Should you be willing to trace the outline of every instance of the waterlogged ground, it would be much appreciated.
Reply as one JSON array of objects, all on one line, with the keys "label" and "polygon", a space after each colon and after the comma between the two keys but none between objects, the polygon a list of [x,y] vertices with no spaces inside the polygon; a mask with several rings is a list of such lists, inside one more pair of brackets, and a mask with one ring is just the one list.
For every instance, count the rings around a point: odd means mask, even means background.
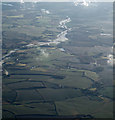
[{"label": "waterlogged ground", "polygon": [[[93,4],[90,6],[75,6],[74,3],[57,3],[59,4],[51,3],[41,3],[37,4],[33,3],[10,3],[12,4],[3,3],[3,58],[1,62],[3,65],[3,118],[26,118],[31,117],[35,118],[42,117],[61,117],[100,118],[112,118],[113,114],[113,96],[112,92],[113,88],[112,73],[112,48],[112,9],[111,4],[107,4],[101,3],[97,4]],[[104,10],[101,10],[103,6]]]}]

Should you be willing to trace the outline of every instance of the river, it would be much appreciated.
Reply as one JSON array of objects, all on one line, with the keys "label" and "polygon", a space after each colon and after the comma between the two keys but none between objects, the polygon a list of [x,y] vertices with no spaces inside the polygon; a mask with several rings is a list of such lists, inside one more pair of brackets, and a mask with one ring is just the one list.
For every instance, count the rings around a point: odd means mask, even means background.
[{"label": "river", "polygon": [[[26,46],[28,47],[41,46],[45,45],[49,45],[50,46],[52,44],[59,44],[59,43],[67,41],[68,39],[66,36],[69,30],[70,32],[71,28],[67,28],[66,23],[70,22],[71,20],[69,17],[65,19],[60,21],[59,24],[58,28],[59,27],[64,29],[64,31],[63,31],[59,34],[58,34],[56,39],[52,40],[48,40],[48,42],[38,42],[37,44],[33,44],[31,43],[27,45]],[[8,53],[2,57],[2,59],[1,63],[4,63],[4,59],[8,58],[8,57],[14,53],[19,50],[21,50],[21,48],[20,49],[16,49],[12,50]],[[21,46],[23,47],[22,48],[25,47],[25,46]]]},{"label": "river", "polygon": [[52,40],[48,40],[48,42],[39,42],[35,44],[29,43],[31,44],[26,45],[29,47],[38,46],[49,45],[49,46],[53,44],[59,44],[59,43],[67,41],[68,39],[66,36],[69,30],[70,32],[71,28],[68,28],[66,25],[66,23],[70,22],[72,20],[69,18],[66,19],[59,22],[59,26],[57,27],[62,28],[66,30],[63,31],[59,34],[58,34],[56,39]]}]

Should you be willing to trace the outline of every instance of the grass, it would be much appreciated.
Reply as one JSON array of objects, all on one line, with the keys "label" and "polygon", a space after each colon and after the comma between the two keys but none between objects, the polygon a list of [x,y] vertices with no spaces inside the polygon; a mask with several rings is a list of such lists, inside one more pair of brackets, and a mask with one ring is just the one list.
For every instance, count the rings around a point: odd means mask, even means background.
[{"label": "grass", "polygon": [[94,80],[94,81],[98,81],[99,79],[99,75],[96,74],[96,72],[89,71],[85,71],[85,76],[86,76]]},{"label": "grass", "polygon": [[[59,12],[52,10],[50,15],[42,15],[39,6],[36,10],[36,6],[35,9],[30,10],[24,9],[19,11],[15,10],[4,11],[3,18],[3,49],[4,53],[13,49],[20,47],[21,49],[15,53],[17,54],[12,54],[9,59],[5,60],[4,66],[10,74],[9,76],[3,78],[3,99],[4,103],[2,108],[8,111],[2,114],[5,116],[14,117],[14,115],[9,112],[10,111],[18,115],[31,114],[56,115],[55,107],[54,103],[55,101],[57,111],[59,115],[68,115],[89,114],[93,116],[98,118],[103,117],[112,117],[112,103],[110,99],[112,96],[112,87],[104,87],[99,92],[98,88],[91,88],[92,82],[94,83],[104,76],[106,77],[101,81],[107,84],[111,81],[109,77],[105,74],[100,76],[94,72],[90,71],[89,70],[93,70],[93,68],[91,69],[89,65],[80,64],[79,57],[87,53],[86,57],[87,56],[92,57],[96,60],[100,58],[95,58],[95,56],[102,52],[102,53],[106,53],[106,51],[109,51],[109,47],[104,47],[100,46],[105,44],[103,41],[105,41],[106,45],[108,44],[104,38],[101,42],[96,40],[97,35],[98,31],[98,27],[91,27],[90,21],[82,25],[82,21],[78,14],[71,16],[71,11],[67,8],[61,11],[58,15],[54,15]],[[21,43],[28,44],[33,42],[46,41],[50,39],[54,40],[56,37],[62,30],[58,29],[59,21],[67,17],[63,13],[69,14],[72,20],[71,22],[67,24],[68,28],[72,26],[72,31],[68,33],[69,42],[64,42],[58,45],[51,45],[51,48],[47,47],[36,47],[24,49],[21,48],[23,46]],[[104,96],[100,98],[86,93],[84,97],[81,89],[85,89],[89,90],[93,92],[97,91]],[[58,48],[64,48],[66,52],[61,52]],[[39,89],[36,87],[43,87],[44,84],[46,88]],[[88,41],[90,37],[94,41]],[[78,68],[82,70],[74,69],[70,67]],[[80,89],[73,89],[75,88],[82,88]],[[99,100],[103,98],[106,100]],[[86,33],[87,30],[90,33]],[[94,45],[96,47],[90,47]],[[86,74],[83,76],[83,72]],[[33,75],[37,73],[39,75]],[[18,74],[16,75],[11,75],[12,74]],[[77,24],[75,23],[77,19]],[[41,18],[36,17],[40,16]],[[88,70],[84,70],[85,69],[90,69]],[[57,75],[58,77],[53,76]],[[45,50],[44,52],[41,50]],[[62,78],[59,77],[62,76]]]},{"label": "grass", "polygon": [[[8,111],[3,110],[2,112],[2,116],[3,120],[5,118],[12,119],[10,118],[15,118],[15,115],[12,113]],[[7,117],[6,118],[6,116],[7,116]]]},{"label": "grass", "polygon": [[[48,50],[44,48],[42,49],[46,52],[43,54],[41,52],[39,56],[36,56],[35,54],[36,61],[38,61],[42,64],[46,64],[47,63],[50,65],[52,65],[54,62],[51,61],[58,59],[62,57],[71,56],[67,54],[63,52],[62,52],[58,49],[48,49]],[[45,56],[45,53],[49,55]],[[55,62],[56,62],[56,61],[55,60]],[[63,61],[62,60],[62,62],[63,62]]]},{"label": "grass", "polygon": [[[69,100],[54,102],[56,103],[56,107],[59,115],[69,115],[67,114],[71,115],[84,114],[86,115],[89,114],[97,118],[104,117],[102,118],[107,118],[112,117],[112,102],[106,103],[98,101],[90,100],[88,97],[84,96],[83,97],[79,97],[71,99],[67,99]],[[104,108],[108,107],[108,109],[106,109]]]},{"label": "grass", "polygon": [[5,86],[4,87],[6,88],[4,88],[2,97],[4,101],[10,102],[14,102],[16,98],[16,91],[12,90]]},{"label": "grass", "polygon": [[[38,114],[36,115],[40,114],[43,115],[41,114],[45,115],[43,114],[51,115],[55,115],[56,114],[54,108],[54,106],[49,103],[34,103],[32,104],[26,104],[22,105],[24,104],[20,105],[3,105],[3,109],[5,110],[9,110],[15,114],[16,115],[24,115],[25,114],[30,115],[35,114],[33,115]],[[7,114],[5,112],[2,114]]]},{"label": "grass", "polygon": [[[43,38],[47,37],[48,39],[48,35],[41,34],[46,30],[46,27],[49,27],[49,31],[50,29],[53,33],[54,31],[55,36],[57,33],[55,33],[60,31],[56,28],[58,24],[57,22],[58,20],[53,23],[52,21],[52,17],[48,16],[45,16],[39,19],[37,19],[35,18],[37,17],[33,18],[34,17],[27,19],[24,17],[25,16],[21,14],[21,15],[10,16],[6,16],[9,21],[7,24],[4,24],[4,29],[8,30],[7,29],[9,26],[10,31],[17,31],[18,33],[22,33],[30,36],[34,36],[38,37],[42,36]],[[17,24],[16,25],[15,27],[10,26],[13,24]],[[15,19],[16,17],[17,19],[17,21],[15,21]],[[18,19],[19,18],[23,18],[25,19]],[[32,20],[34,19],[34,21]],[[51,38],[50,36],[49,38]]]},{"label": "grass", "polygon": [[16,79],[18,78],[14,79],[10,78],[12,79],[8,78],[3,78],[3,83],[6,84],[16,82],[25,81],[27,79]]},{"label": "grass", "polygon": [[17,90],[17,96],[16,100],[17,102],[20,101],[25,101],[36,100],[40,101],[38,100],[42,100],[42,98],[40,94],[34,90]]},{"label": "grass", "polygon": [[17,90],[15,89],[23,89],[30,88],[39,87],[43,87],[43,84],[40,82],[17,82],[19,83],[15,83],[7,85],[9,88]]},{"label": "grass", "polygon": [[108,97],[112,99],[113,99],[113,87],[104,87],[106,88],[102,88],[99,92],[100,94],[106,97]]},{"label": "grass", "polygon": [[66,86],[78,88],[87,88],[91,86],[92,82],[91,80],[85,77],[82,77],[82,70],[81,72],[76,70],[75,71],[71,70],[62,70],[61,72],[61,70],[56,73],[60,74],[59,73],[64,76],[65,76],[65,78],[61,80],[57,79],[50,79],[47,81],[54,83],[61,84],[62,86]]},{"label": "grass", "polygon": [[33,81],[31,80],[38,81],[42,81],[46,80],[47,81],[50,77],[51,76],[38,75],[12,75],[11,78],[14,79],[25,79],[28,80],[26,79]]},{"label": "grass", "polygon": [[24,16],[22,13],[21,15],[13,16],[5,16],[8,18],[23,18]]},{"label": "grass", "polygon": [[41,95],[43,96],[45,100],[57,101],[64,100],[78,96],[82,96],[82,94],[80,90],[72,89],[69,88],[67,89],[62,88],[64,89],[57,89],[45,88],[43,89],[39,89],[37,90],[41,93],[39,94],[43,94]]}]

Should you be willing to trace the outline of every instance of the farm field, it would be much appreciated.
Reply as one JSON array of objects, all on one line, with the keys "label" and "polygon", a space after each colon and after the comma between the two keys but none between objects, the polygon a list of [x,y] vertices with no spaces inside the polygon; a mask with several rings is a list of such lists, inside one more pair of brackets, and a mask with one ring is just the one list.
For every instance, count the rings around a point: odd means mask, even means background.
[{"label": "farm field", "polygon": [[2,34],[3,34],[2,61],[3,71],[2,79],[3,87],[3,109],[2,107],[3,114],[2,118],[32,118],[63,117],[70,118],[68,117],[77,118],[113,118],[113,75],[112,56],[113,52],[112,25],[112,3],[93,3],[87,7],[81,5],[75,6],[75,4],[71,2],[69,3],[30,3],[19,3],[2,3],[3,11],[2,19],[4,20],[2,24],[3,28]]}]

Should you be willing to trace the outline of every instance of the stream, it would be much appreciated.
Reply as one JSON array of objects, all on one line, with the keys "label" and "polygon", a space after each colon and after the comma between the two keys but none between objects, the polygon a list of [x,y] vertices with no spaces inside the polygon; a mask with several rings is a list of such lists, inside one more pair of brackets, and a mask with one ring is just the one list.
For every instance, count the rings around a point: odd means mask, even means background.
[{"label": "stream", "polygon": [[67,28],[67,26],[65,24],[70,22],[72,20],[69,18],[66,19],[59,22],[59,26],[57,27],[62,28],[66,30],[63,31],[59,34],[58,34],[56,39],[52,40],[48,40],[48,42],[39,42],[36,44],[35,45],[31,43],[27,45],[28,47],[39,46],[47,45],[50,46],[52,44],[59,44],[59,43],[67,41],[68,39],[66,36],[69,30],[70,32],[71,28]]},{"label": "stream", "polygon": [[[66,36],[69,30],[70,32],[71,28],[67,28],[66,23],[70,22],[71,20],[69,17],[67,18],[66,19],[59,22],[59,26],[57,27],[62,28],[65,30],[63,31],[59,34],[58,34],[56,39],[52,40],[48,40],[48,42],[38,42],[37,44],[33,44],[31,43],[27,45],[26,46],[28,47],[41,46],[45,45],[49,45],[50,46],[52,44],[56,44],[56,45],[62,42],[64,42],[68,40],[68,38]],[[0,66],[1,64],[1,67],[4,62],[4,60],[10,58],[11,55],[19,50],[21,50],[21,48],[20,49],[16,49],[12,50],[8,53],[6,55],[2,56],[2,60],[0,62]],[[5,72],[7,76],[9,73],[6,69]],[[41,52],[44,52],[44,49],[41,49]],[[59,49],[64,51],[64,49],[63,48]],[[23,47],[22,48],[25,47],[25,46],[21,46]]]},{"label": "stream", "polygon": [[[66,38],[66,36],[69,30],[70,32],[71,28],[67,28],[67,27],[68,26],[64,25],[72,20],[69,18],[66,19],[59,22],[59,26],[60,28],[64,28],[66,30],[63,31],[59,34],[58,34],[56,39],[52,40],[48,40],[48,42],[38,42],[37,45],[35,45],[31,43],[25,46],[29,47],[38,46],[49,45],[54,44],[58,44],[62,42],[64,42],[68,40],[68,38]],[[20,49],[15,49],[13,50],[12,50],[7,54],[2,57],[2,63],[4,63],[4,59],[8,57],[13,53],[14,53],[19,50],[22,50]]]}]

